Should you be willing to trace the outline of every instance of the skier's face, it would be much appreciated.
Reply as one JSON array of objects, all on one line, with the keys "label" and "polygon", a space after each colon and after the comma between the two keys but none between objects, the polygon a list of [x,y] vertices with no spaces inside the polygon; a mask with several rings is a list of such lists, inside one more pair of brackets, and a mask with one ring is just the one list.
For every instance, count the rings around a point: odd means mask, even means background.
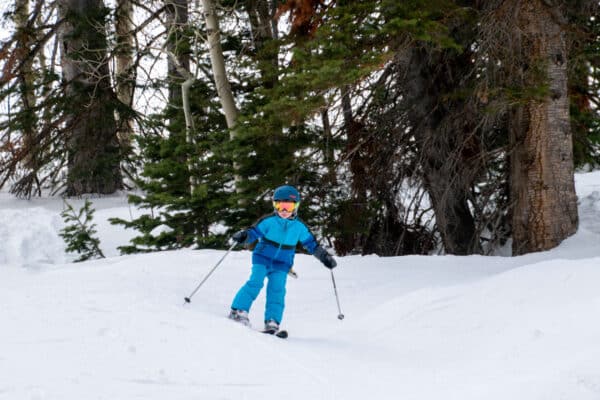
[{"label": "skier's face", "polygon": [[290,218],[293,214],[294,211],[297,207],[299,203],[298,203],[291,201],[275,201],[273,204],[276,211],[278,215],[282,218],[286,219]]},{"label": "skier's face", "polygon": [[277,214],[282,218],[287,219],[291,217],[292,216],[292,212],[285,210],[280,210],[282,211],[277,211]]}]

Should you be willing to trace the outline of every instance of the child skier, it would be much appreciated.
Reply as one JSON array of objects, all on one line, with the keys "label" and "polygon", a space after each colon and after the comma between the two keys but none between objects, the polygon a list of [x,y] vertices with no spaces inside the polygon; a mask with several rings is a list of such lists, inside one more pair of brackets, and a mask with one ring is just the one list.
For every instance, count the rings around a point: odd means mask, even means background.
[{"label": "child skier", "polygon": [[297,218],[297,213],[300,203],[300,193],[292,186],[285,185],[277,188],[274,193],[273,199],[274,213],[263,217],[249,229],[238,232],[232,236],[233,240],[239,243],[249,244],[259,241],[253,250],[252,263],[252,271],[249,279],[239,290],[233,300],[229,318],[249,326],[248,313],[252,304],[263,287],[265,278],[268,279],[266,294],[266,307],[264,317],[265,326],[264,331],[272,334],[277,332],[282,319],[284,308],[284,300],[286,292],[286,283],[288,272],[293,264],[296,246],[299,242],[308,252],[316,257],[329,269],[336,267],[336,261],[324,248],[320,246],[305,224]]}]

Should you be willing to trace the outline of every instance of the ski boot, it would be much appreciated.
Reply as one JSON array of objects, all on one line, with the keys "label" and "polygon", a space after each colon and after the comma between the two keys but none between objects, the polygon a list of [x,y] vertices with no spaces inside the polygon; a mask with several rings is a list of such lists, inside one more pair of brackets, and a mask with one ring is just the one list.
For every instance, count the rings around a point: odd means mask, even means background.
[{"label": "ski boot", "polygon": [[230,313],[228,316],[228,318],[240,323],[246,326],[250,326],[249,316],[247,311],[241,310],[231,309]]}]

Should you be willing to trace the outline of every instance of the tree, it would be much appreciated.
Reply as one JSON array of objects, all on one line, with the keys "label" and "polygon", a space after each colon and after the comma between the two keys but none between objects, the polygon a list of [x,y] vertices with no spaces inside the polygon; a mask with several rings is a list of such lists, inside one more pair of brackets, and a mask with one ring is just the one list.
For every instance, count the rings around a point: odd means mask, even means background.
[{"label": "tree", "polygon": [[121,104],[118,109],[118,135],[121,147],[124,151],[128,151],[132,144],[133,134],[133,126],[132,111],[135,86],[135,80],[136,74],[133,53],[134,47],[133,20],[133,2],[130,0],[118,0],[116,5],[115,16],[115,55],[116,63],[115,67],[116,93],[117,97]]},{"label": "tree", "polygon": [[569,57],[568,63],[571,122],[573,141],[574,160],[576,168],[583,167],[596,167],[600,165],[600,118],[598,108],[600,102],[599,77],[600,60],[598,56],[600,52],[599,43],[597,39],[600,32],[600,24],[598,3],[591,1],[577,1],[577,7],[566,7],[570,24]]},{"label": "tree", "polygon": [[[570,142],[576,143],[575,163],[595,163],[598,139],[598,3],[593,0],[489,0],[348,1],[296,0],[203,1],[201,11],[186,0],[160,0],[135,6],[147,18],[135,27],[131,20],[132,1],[118,0],[114,12],[114,31],[106,24],[108,11],[99,0],[60,0],[60,18],[54,23],[51,7],[40,1],[32,2],[29,19],[21,7],[13,17],[19,32],[2,44],[0,100],[12,103],[11,113],[1,118],[0,183],[18,176],[14,191],[25,194],[50,182],[61,184],[61,170],[68,168],[68,194],[96,190],[118,174],[118,163],[124,156],[135,117],[137,133],[131,138],[141,175],[131,174],[144,193],[131,199],[149,213],[125,224],[142,232],[130,251],[224,244],[224,235],[215,231],[217,224],[230,231],[249,224],[271,209],[269,191],[282,183],[296,184],[304,194],[303,215],[342,253],[375,253],[383,255],[426,253],[440,245],[447,254],[487,253],[514,233],[515,254],[551,247],[576,229]],[[59,26],[62,66],[55,71],[52,41]],[[141,100],[148,99],[148,109],[133,108],[133,84]],[[279,33],[277,17],[290,15],[289,31]],[[155,67],[166,59],[168,76],[159,76]],[[88,184],[85,170],[106,180]],[[115,75],[109,78],[108,60],[114,60]],[[78,161],[77,154],[91,161],[91,166]],[[560,171],[549,173],[547,161]]]},{"label": "tree", "polygon": [[[588,23],[585,16],[596,15],[593,2],[579,1],[573,8],[562,2],[493,1],[489,2],[462,1],[401,3],[382,0],[363,2],[338,2],[320,15],[317,11],[324,3],[307,0],[290,2],[285,6],[297,15],[291,25],[312,34],[313,57],[295,60],[299,69],[310,77],[305,90],[323,90],[323,80],[331,82],[326,88],[350,84],[355,86],[371,74],[364,59],[380,60],[381,85],[372,85],[366,102],[358,103],[352,98],[353,115],[342,105],[354,128],[347,133],[351,150],[349,159],[353,182],[365,182],[362,191],[370,196],[363,200],[393,198],[394,182],[403,181],[385,173],[392,170],[423,185],[432,203],[436,226],[447,252],[461,254],[481,251],[481,240],[510,235],[512,225],[521,224],[521,233],[515,232],[515,254],[555,246],[577,227],[569,121],[566,62],[569,58],[564,33],[576,31]],[[523,174],[537,156],[539,161],[555,160],[560,172],[548,178],[549,169],[541,169],[524,179]],[[393,211],[393,203],[380,202],[380,207]],[[345,61],[344,69],[335,69],[335,61]],[[294,109],[310,108],[311,99]],[[347,40],[353,42],[354,52],[348,50]],[[526,218],[546,216],[534,223]],[[546,149],[536,154],[532,146]],[[310,71],[323,73],[322,80]],[[386,145],[397,152],[386,153]],[[569,18],[561,17],[568,10]],[[384,140],[384,147],[375,143]]]},{"label": "tree", "polygon": [[[437,229],[448,253],[463,254],[478,250],[478,240],[468,201],[477,169],[473,170],[474,163],[466,158],[462,151],[466,138],[472,138],[473,121],[465,120],[465,103],[456,93],[466,69],[470,69],[469,52],[461,53],[464,43],[471,39],[465,33],[474,26],[467,14],[451,2],[402,2],[385,1],[341,2],[319,14],[323,2],[300,1],[287,3],[286,8],[291,10],[296,33],[309,33],[309,40],[298,41],[297,56],[303,47],[309,53],[295,60],[308,86],[304,91],[321,93],[327,88],[340,87],[346,139],[346,152],[342,153],[351,170],[352,206],[342,205],[337,221],[357,221],[348,227],[349,235],[342,232],[336,239],[336,248],[389,255],[429,251],[432,245],[431,235],[399,200],[399,194],[408,180],[414,185],[424,185],[433,203]],[[460,116],[464,127],[452,124],[452,116]],[[411,207],[421,207],[422,201],[415,201]],[[307,99],[301,106],[310,107],[311,100]]]},{"label": "tree", "polygon": [[[227,75],[221,42],[221,36],[218,17],[217,17],[215,4],[213,0],[202,0],[204,14],[207,32],[207,39],[214,81],[229,130],[230,137],[233,141],[236,137],[235,128],[239,114]],[[242,176],[236,173],[235,178],[237,191],[242,181]],[[238,169],[236,162],[234,160],[234,170]]]},{"label": "tree", "polygon": [[67,195],[80,195],[84,193],[110,194],[123,187],[120,169],[121,152],[117,136],[115,113],[118,100],[111,86],[108,63],[106,34],[104,27],[108,11],[101,0],[59,0],[60,17],[63,21],[60,32],[61,42],[61,63],[63,80],[66,87],[65,92],[70,104],[67,114],[66,125],[69,133],[66,142],[68,161]]},{"label": "tree", "polygon": [[[24,61],[19,71],[19,81],[21,92],[20,96],[22,109],[26,116],[23,120],[22,131],[24,148],[35,149],[37,145],[36,125],[37,116],[35,112],[36,104],[34,71],[33,62],[34,58],[26,52],[34,45],[36,37],[34,26],[35,24],[35,14],[30,20],[30,13],[29,0],[16,0],[15,5],[15,23],[17,31],[17,47],[19,54],[17,58]],[[40,158],[37,151],[31,150],[24,159],[24,168],[32,172],[29,179],[24,182],[24,191],[30,194],[34,190],[33,186],[35,183],[35,191],[40,194],[41,190],[37,172],[40,167],[39,162]]]},{"label": "tree", "polygon": [[[198,247],[221,246],[225,241],[222,235],[214,233],[214,225],[223,220],[226,211],[228,183],[231,179],[230,161],[222,147],[228,140],[228,132],[224,116],[219,111],[219,105],[214,99],[218,98],[216,91],[209,83],[210,63],[205,55],[191,58],[191,54],[201,54],[199,48],[202,44],[194,39],[205,36],[204,26],[188,8],[187,1],[166,2],[165,13],[166,51],[168,76],[160,82],[168,94],[168,101],[161,112],[151,117],[148,133],[136,137],[143,167],[136,184],[142,193],[129,196],[129,201],[143,211],[141,215],[131,220],[115,219],[111,222],[139,231],[139,235],[133,238],[130,244],[119,247],[123,253],[144,252],[194,246]],[[195,79],[198,73],[205,79]]]},{"label": "tree", "polygon": [[100,241],[96,236],[96,226],[92,221],[95,210],[91,207],[92,203],[86,199],[82,208],[77,212],[70,203],[65,202],[66,207],[61,214],[66,226],[61,230],[60,235],[67,245],[66,251],[79,254],[79,258],[74,261],[79,262],[97,258],[106,258],[100,248]]},{"label": "tree", "polygon": [[220,41],[220,31],[219,22],[217,17],[215,3],[211,0],[202,0],[207,29],[208,43],[215,85],[221,101],[222,108],[226,118],[227,124],[233,139],[234,135],[233,127],[234,128],[239,112],[236,105],[225,68],[225,63],[222,49]]},{"label": "tree", "polygon": [[[577,203],[574,184],[572,142],[569,115],[568,76],[567,70],[568,54],[565,27],[566,21],[560,8],[549,6],[540,0],[517,5],[518,17],[515,22],[517,47],[522,58],[517,64],[514,71],[526,87],[542,87],[541,93],[536,93],[526,104],[518,106],[511,112],[510,137],[514,151],[511,161],[511,190],[513,201],[513,251],[515,255],[550,249],[557,246],[562,240],[576,232],[578,224]],[[545,80],[545,85],[540,85],[540,78]]]},{"label": "tree", "polygon": [[491,60],[486,73],[496,94],[497,105],[505,104],[510,145],[510,210],[512,218],[513,254],[521,254],[553,248],[577,230],[578,220],[574,179],[572,141],[570,122],[569,103],[569,31],[578,29],[576,25],[569,26],[570,22],[565,13],[566,5],[557,5],[539,0],[527,2],[514,0],[491,2],[487,5],[482,38],[483,47]]},{"label": "tree", "polygon": [[[33,2],[20,1],[13,19],[16,25],[23,27],[3,43],[0,58],[2,66],[0,101],[10,104],[18,97],[18,107],[9,107],[9,113],[3,115],[0,124],[2,139],[0,166],[0,186],[12,180],[11,192],[27,198],[34,193],[41,194],[42,187],[57,191],[64,188],[66,195],[93,191],[111,193],[122,185],[119,167],[121,156],[117,141],[112,137],[115,130],[114,115],[119,103],[111,90],[108,63],[109,48],[106,39],[105,22],[107,10],[101,3],[61,1],[51,2],[37,0]],[[77,156],[78,149],[83,149]]]},{"label": "tree", "polygon": [[483,166],[478,157],[482,151],[479,141],[480,132],[477,128],[477,110],[469,101],[469,78],[472,68],[471,61],[475,56],[470,49],[473,39],[473,21],[463,16],[449,26],[450,36],[460,48],[438,48],[435,43],[415,44],[409,51],[400,51],[397,57],[402,84],[400,89],[404,96],[403,107],[410,122],[410,130],[416,141],[420,168],[423,181],[435,213],[436,226],[447,253],[464,255],[480,252],[480,246],[476,223],[469,204],[473,199],[471,192]]}]

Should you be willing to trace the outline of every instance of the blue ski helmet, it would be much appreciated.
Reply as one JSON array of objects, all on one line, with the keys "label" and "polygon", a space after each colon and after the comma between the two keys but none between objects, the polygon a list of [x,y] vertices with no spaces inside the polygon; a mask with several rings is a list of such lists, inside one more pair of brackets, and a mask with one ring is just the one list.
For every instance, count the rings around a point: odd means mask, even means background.
[{"label": "blue ski helmet", "polygon": [[301,197],[298,191],[295,187],[288,185],[284,185],[275,189],[273,197],[273,201],[291,201],[299,203],[301,199]]}]

